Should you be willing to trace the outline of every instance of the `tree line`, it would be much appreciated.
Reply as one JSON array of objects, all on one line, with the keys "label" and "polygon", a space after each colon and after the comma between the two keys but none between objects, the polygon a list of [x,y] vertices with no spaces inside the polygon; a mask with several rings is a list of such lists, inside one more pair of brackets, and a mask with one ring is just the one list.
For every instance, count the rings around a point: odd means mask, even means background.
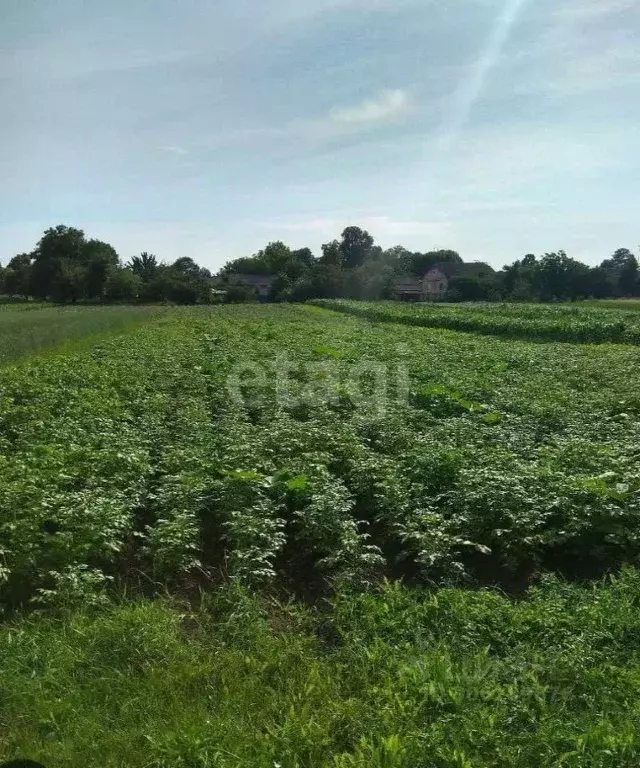
[{"label": "tree line", "polygon": [[[497,271],[484,262],[465,263],[455,250],[411,251],[401,246],[382,250],[367,231],[351,225],[344,230],[340,240],[334,240],[321,246],[321,255],[316,259],[309,248],[293,250],[280,241],[271,243],[252,257],[228,262],[216,277],[220,287],[228,287],[233,274],[267,274],[275,276],[271,288],[271,299],[285,301],[299,301],[311,298],[385,299],[394,296],[394,287],[400,276],[423,277],[432,266],[450,263],[447,299],[453,301],[547,301],[640,296],[640,275],[637,257],[628,249],[621,247],[597,266],[591,267],[571,258],[562,250],[537,256],[529,254]],[[242,297],[242,288],[232,287],[234,299]],[[246,290],[246,298],[252,298],[251,290]]]},{"label": "tree line", "polygon": [[3,269],[0,265],[0,294],[64,303],[74,303],[78,301],[115,302],[162,302],[169,301],[182,304],[191,304],[209,301],[211,290],[211,273],[187,257],[180,258],[170,264],[161,263],[154,254],[144,253],[133,257],[126,263],[122,263],[116,251],[110,244],[94,239],[87,239],[83,230],[60,225],[46,230],[32,252],[15,255]]},{"label": "tree line", "polygon": [[123,263],[111,244],[86,237],[82,230],[61,225],[46,231],[32,252],[15,255],[4,268],[0,265],[0,294],[65,303],[81,301],[207,303],[219,297],[232,303],[257,299],[255,288],[234,280],[234,276],[252,274],[270,278],[270,299],[276,301],[302,301],[313,298],[385,299],[394,296],[394,287],[400,276],[422,277],[433,265],[451,264],[447,299],[454,301],[547,301],[640,296],[640,278],[638,260],[629,249],[620,248],[597,266],[591,267],[571,258],[562,250],[537,256],[529,254],[497,271],[483,262],[464,263],[460,255],[452,250],[411,251],[401,246],[382,249],[367,231],[355,226],[346,227],[340,238],[322,245],[317,258],[309,248],[292,249],[280,241],[272,242],[253,256],[229,261],[215,276],[186,256],[167,265],[152,254],[143,253]]}]

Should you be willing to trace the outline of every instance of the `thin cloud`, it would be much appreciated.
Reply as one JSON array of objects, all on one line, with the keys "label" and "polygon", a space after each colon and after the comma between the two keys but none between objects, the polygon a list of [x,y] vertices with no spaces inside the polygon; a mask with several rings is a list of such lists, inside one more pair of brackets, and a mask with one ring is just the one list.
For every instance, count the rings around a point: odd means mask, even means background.
[{"label": "thin cloud", "polygon": [[524,86],[524,91],[534,92],[539,91],[564,96],[571,96],[631,86],[640,79],[640,63],[633,31],[640,19],[640,8],[634,0],[565,0],[552,14],[553,23],[540,45],[548,54],[548,61],[555,63],[541,78]]},{"label": "thin cloud", "polygon": [[507,0],[495,20],[489,37],[482,50],[480,57],[453,95],[451,106],[440,129],[440,140],[441,150],[449,150],[454,146],[460,134],[469,120],[473,107],[481,98],[487,82],[493,70],[499,62],[506,44],[522,14],[528,0]]},{"label": "thin cloud", "polygon": [[176,155],[180,156],[184,156],[188,154],[188,150],[183,147],[176,145],[167,145],[162,148],[165,152]]},{"label": "thin cloud", "polygon": [[385,122],[395,118],[407,110],[409,100],[407,92],[401,89],[383,91],[373,98],[365,100],[353,107],[334,108],[330,114],[331,121],[338,124],[353,125]]},{"label": "thin cloud", "polygon": [[636,6],[636,0],[566,0],[556,10],[556,16],[570,18],[577,21],[582,20],[597,20],[603,17],[624,12]]}]

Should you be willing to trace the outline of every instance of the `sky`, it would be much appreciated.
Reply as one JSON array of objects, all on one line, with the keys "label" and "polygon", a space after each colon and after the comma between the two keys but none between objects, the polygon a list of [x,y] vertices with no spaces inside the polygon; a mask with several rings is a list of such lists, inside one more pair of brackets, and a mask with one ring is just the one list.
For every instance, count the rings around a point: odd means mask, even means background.
[{"label": "sky", "polygon": [[457,249],[466,261],[482,260],[498,267],[524,255],[565,249],[570,256],[594,265],[622,246],[638,252],[640,237],[640,2],[633,0],[109,0],[0,0],[0,263],[33,248],[46,227],[64,223],[113,244],[123,260],[146,249],[167,262],[185,255],[214,270],[232,258],[250,255],[274,240],[316,251],[352,223],[367,228],[383,248],[400,244],[412,250]]}]

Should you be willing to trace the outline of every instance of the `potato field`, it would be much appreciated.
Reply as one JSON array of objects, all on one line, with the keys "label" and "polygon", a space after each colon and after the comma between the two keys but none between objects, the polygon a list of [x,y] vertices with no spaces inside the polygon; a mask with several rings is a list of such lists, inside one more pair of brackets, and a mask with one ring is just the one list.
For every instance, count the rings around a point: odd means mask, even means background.
[{"label": "potato field", "polygon": [[640,448],[640,314],[593,307],[457,307],[345,302],[311,305],[248,305],[166,309],[82,344],[0,365],[0,675],[0,757],[31,756],[58,765],[333,767],[633,766],[640,760],[638,686],[640,679]]}]

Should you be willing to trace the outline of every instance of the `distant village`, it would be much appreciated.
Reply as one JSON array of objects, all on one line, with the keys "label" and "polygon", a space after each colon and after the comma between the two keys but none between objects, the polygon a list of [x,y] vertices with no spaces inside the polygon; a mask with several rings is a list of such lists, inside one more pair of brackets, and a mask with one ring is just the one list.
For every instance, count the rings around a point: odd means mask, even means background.
[{"label": "distant village", "polygon": [[[467,275],[473,277],[495,271],[489,265],[482,263],[446,262],[438,262],[421,276],[406,274],[398,275],[391,283],[388,298],[406,301],[446,301],[450,293],[450,279]],[[236,286],[243,286],[255,292],[257,298],[261,301],[269,301],[272,297],[274,285],[278,275],[269,274],[231,273],[228,277],[229,284]],[[223,289],[213,287],[212,294],[223,302],[228,292]]]},{"label": "distant village", "polygon": [[293,250],[281,242],[273,242],[253,256],[228,262],[213,280],[218,301],[260,300],[265,301],[302,301],[313,298],[390,299],[405,301],[564,301],[577,299],[631,297],[640,295],[640,284],[637,256],[628,248],[618,248],[594,267],[570,257],[563,249],[538,255],[530,253],[497,270],[485,262],[465,262],[456,251],[444,249],[422,252],[410,251],[401,245],[383,250],[366,230],[353,225],[343,231],[340,239],[321,245],[322,254],[316,258],[309,248]]},{"label": "distant village", "polygon": [[402,246],[383,249],[367,231],[355,226],[347,227],[338,238],[322,245],[318,256],[308,248],[293,249],[278,240],[252,255],[228,262],[214,275],[189,257],[180,257],[168,263],[145,251],[124,262],[111,244],[87,237],[82,230],[62,225],[46,230],[32,251],[14,255],[4,267],[0,264],[0,295],[12,300],[47,300],[59,303],[94,302],[174,303],[187,304],[263,301],[303,302],[309,299],[344,298],[370,300],[391,299],[402,301],[462,302],[471,301],[562,301],[589,298],[599,299],[640,296],[638,257],[628,248],[619,248],[595,266],[586,265],[561,250],[536,256],[530,253],[497,271],[485,262],[465,262],[455,250],[410,251]]}]

